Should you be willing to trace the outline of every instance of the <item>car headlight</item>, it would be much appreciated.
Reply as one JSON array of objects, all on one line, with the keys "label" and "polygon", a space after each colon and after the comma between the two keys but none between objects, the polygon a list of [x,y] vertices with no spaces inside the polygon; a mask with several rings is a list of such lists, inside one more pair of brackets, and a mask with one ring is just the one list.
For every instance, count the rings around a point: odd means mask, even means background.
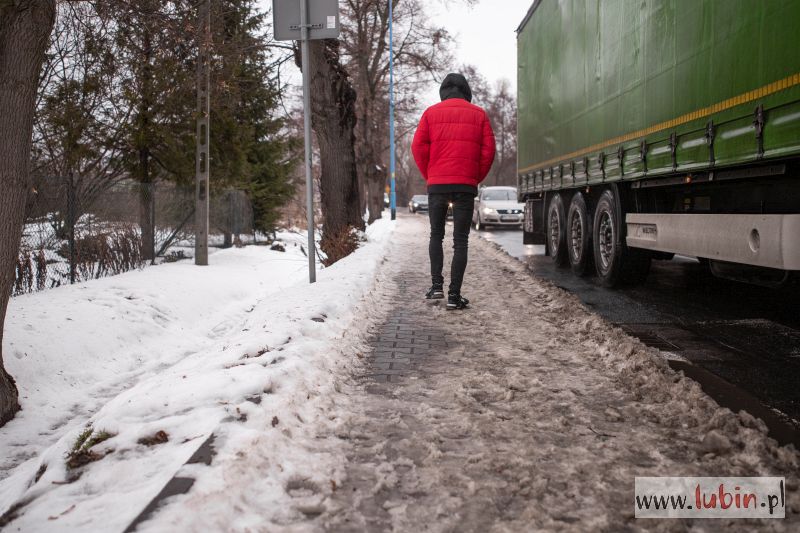
[{"label": "car headlight", "polygon": [[419,207],[419,204],[415,202],[414,204],[413,202],[413,207],[415,208]]},{"label": "car headlight", "polygon": [[485,215],[496,214],[496,213],[495,209],[484,207],[483,210],[482,210]]}]

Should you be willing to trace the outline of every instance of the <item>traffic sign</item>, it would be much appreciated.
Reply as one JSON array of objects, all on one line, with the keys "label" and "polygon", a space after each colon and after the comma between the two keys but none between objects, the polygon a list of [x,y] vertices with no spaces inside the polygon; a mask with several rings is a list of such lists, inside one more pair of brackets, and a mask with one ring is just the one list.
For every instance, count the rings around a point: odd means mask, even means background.
[{"label": "traffic sign", "polygon": [[[338,0],[307,0],[308,40],[314,40],[319,39],[338,38],[340,33],[339,12]],[[304,0],[273,0],[273,26],[276,40],[301,40],[301,5]]]},{"label": "traffic sign", "polygon": [[338,0],[273,0],[274,29],[276,40],[300,40],[303,81],[303,98],[305,150],[304,163],[306,176],[309,279],[310,283],[316,283],[314,203],[312,168],[311,104],[310,87],[310,40],[321,39],[336,39],[339,35],[339,11]]}]

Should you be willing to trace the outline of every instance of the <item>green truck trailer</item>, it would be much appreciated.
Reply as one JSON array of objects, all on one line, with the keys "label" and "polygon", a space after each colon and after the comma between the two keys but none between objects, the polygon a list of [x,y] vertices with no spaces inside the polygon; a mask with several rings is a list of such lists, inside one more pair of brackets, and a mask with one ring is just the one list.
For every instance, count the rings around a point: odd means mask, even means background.
[{"label": "green truck trailer", "polygon": [[800,269],[800,0],[536,0],[518,29],[518,192],[525,205],[524,241],[545,244],[548,253],[560,266],[569,264],[577,275],[596,273],[605,285],[644,279],[652,259],[669,259],[675,254],[694,256],[708,263],[715,275],[770,285],[786,284]]}]

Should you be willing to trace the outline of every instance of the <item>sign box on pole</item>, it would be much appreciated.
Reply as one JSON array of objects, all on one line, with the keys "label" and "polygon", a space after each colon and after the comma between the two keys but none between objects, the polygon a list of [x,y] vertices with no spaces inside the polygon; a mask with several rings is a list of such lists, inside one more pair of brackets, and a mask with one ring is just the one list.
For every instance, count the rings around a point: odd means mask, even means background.
[{"label": "sign box on pole", "polygon": [[[308,39],[313,40],[319,39],[338,38],[340,33],[339,14],[339,0],[308,0],[308,13],[309,35]],[[301,0],[273,0],[273,11],[275,40],[301,40]]]},{"label": "sign box on pole", "polygon": [[316,283],[314,204],[312,169],[311,108],[310,85],[310,51],[309,41],[317,39],[336,39],[340,34],[338,0],[273,0],[274,29],[276,40],[300,40],[302,58],[305,159],[304,163],[306,176],[307,202],[309,282]]}]

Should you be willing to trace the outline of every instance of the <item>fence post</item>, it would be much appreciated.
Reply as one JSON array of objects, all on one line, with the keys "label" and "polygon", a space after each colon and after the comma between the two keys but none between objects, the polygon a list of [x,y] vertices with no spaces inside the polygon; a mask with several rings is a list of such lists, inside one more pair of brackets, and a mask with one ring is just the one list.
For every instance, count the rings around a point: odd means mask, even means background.
[{"label": "fence post", "polygon": [[224,196],[221,196],[219,200],[220,222],[223,234],[223,242],[222,247],[225,249],[229,248],[233,245],[232,236],[232,212],[231,208],[232,202],[232,189],[226,189]]},{"label": "fence post", "polygon": [[151,255],[152,255],[151,265],[155,265],[156,261],[156,240],[155,242],[156,234],[156,185],[154,181],[148,184],[150,199],[150,220],[152,251]]},{"label": "fence post", "polygon": [[76,253],[75,230],[75,201],[74,178],[74,174],[71,170],[68,177],[67,190],[67,216],[68,232],[69,252],[70,284],[74,284],[76,277]]},{"label": "fence post", "polygon": [[247,198],[248,204],[250,208],[249,212],[251,221],[251,226],[253,234],[253,241],[254,245],[258,245],[257,233],[256,220],[255,209],[252,203],[250,196],[248,194]]},{"label": "fence post", "polygon": [[240,196],[242,191],[236,190],[232,191],[231,203],[232,223],[231,224],[235,242],[239,236],[241,232],[240,216],[241,200]]}]

